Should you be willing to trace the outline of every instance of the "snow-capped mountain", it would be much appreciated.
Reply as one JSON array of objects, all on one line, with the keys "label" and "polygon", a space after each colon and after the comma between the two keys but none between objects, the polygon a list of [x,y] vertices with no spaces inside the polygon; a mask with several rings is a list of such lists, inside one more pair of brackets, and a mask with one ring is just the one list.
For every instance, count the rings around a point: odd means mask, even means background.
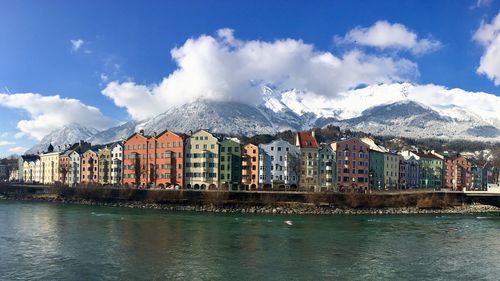
[{"label": "snow-capped mountain", "polygon": [[257,107],[245,104],[233,102],[197,101],[192,103],[168,110],[168,111],[142,123],[137,125],[138,130],[142,129],[148,134],[159,133],[167,128],[173,131],[184,133],[201,129],[207,129],[215,133],[221,133],[241,135],[250,135],[262,133],[273,133],[279,130],[288,129],[292,128],[289,126],[280,126],[279,124],[271,122]]},{"label": "snow-capped mountain", "polygon": [[93,128],[83,126],[74,122],[73,124],[67,125],[60,129],[53,131],[47,135],[36,145],[29,149],[26,153],[35,153],[42,152],[46,151],[51,143],[56,151],[65,149],[65,146],[78,142],[81,140],[87,140],[99,132],[99,131]]},{"label": "snow-capped mountain", "polygon": [[[159,133],[166,129],[183,133],[203,128],[213,132],[237,135],[271,134],[285,130],[304,130],[314,127],[323,127],[331,124],[343,128],[381,135],[390,135],[417,138],[437,138],[500,141],[500,97],[478,92],[473,98],[481,101],[477,103],[469,103],[470,97],[464,97],[463,93],[438,87],[413,85],[406,83],[376,85],[337,94],[331,97],[320,96],[309,92],[295,89],[287,91],[275,91],[270,88],[263,88],[261,104],[252,105],[235,102],[227,102],[200,100],[171,109],[153,118],[139,122],[131,121],[101,132],[74,124],[53,132],[45,137],[40,143],[29,151],[44,150],[51,143],[55,146],[79,141],[81,139],[90,141],[94,144],[102,144],[125,139],[133,133],[143,129],[148,134]],[[437,91],[443,92],[439,95],[443,99],[427,98]]]}]

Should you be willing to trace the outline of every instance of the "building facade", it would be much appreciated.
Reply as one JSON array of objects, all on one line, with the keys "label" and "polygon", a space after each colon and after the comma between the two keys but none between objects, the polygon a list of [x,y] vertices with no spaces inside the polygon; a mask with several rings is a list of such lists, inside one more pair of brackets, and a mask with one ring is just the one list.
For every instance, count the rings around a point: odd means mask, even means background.
[{"label": "building facade", "polygon": [[335,151],[337,159],[337,185],[340,191],[368,191],[369,187],[369,148],[367,144],[356,138],[350,138],[352,139],[338,141],[331,144],[333,151]]},{"label": "building facade", "polygon": [[99,166],[98,181],[100,184],[107,185],[111,183],[112,162],[111,155],[111,150],[108,146],[101,148],[97,151],[98,159]]},{"label": "building facade", "polygon": [[68,178],[68,184],[73,187],[76,186],[81,183],[81,157],[80,153],[76,151],[72,151],[69,155],[69,159]]},{"label": "building facade", "polygon": [[319,170],[319,146],[316,139],[313,131],[311,132],[297,132],[296,137],[296,145],[300,151],[300,176],[299,187],[301,190],[314,191],[320,191],[319,178],[320,177]]},{"label": "building facade", "polygon": [[241,165],[242,161],[241,152],[241,146],[239,140],[231,139],[225,139],[220,142],[220,161],[219,165],[220,183],[221,187],[227,190],[239,190],[241,183],[241,171],[242,173]]},{"label": "building facade", "polygon": [[155,137],[155,151],[153,155],[155,159],[154,165],[156,169],[157,178],[155,185],[162,187],[168,187],[183,188],[184,184],[184,166],[185,144],[186,136],[166,130]]},{"label": "building facade", "polygon": [[330,146],[322,144],[318,152],[319,154],[319,186],[320,190],[336,190],[336,153],[332,150]]},{"label": "building facade", "polygon": [[145,135],[143,130],[138,133],[135,133],[126,140],[124,141],[123,156],[123,181],[124,185],[128,186],[145,188],[155,181],[155,175],[153,154],[154,152],[153,148],[155,144],[153,139],[149,136]]},{"label": "building facade", "polygon": [[219,189],[219,139],[208,131],[204,130],[199,130],[186,139],[185,173],[185,184],[187,189]]},{"label": "building facade", "polygon": [[59,166],[60,162],[59,158],[60,154],[59,152],[49,152],[40,155],[41,169],[41,182],[44,184],[53,184],[59,182],[59,174],[60,176]]},{"label": "building facade", "polygon": [[400,158],[400,168],[399,185],[401,189],[414,189],[420,187],[419,174],[419,167],[420,165],[418,160],[413,156],[406,157],[402,156]]},{"label": "building facade", "polygon": [[259,175],[262,175],[262,179],[259,179],[259,184],[264,187],[270,187],[274,189],[281,189],[288,188],[297,189],[299,184],[300,164],[300,152],[297,147],[281,139],[279,139],[267,144],[262,144],[259,146],[260,150],[259,171]]},{"label": "building facade", "polygon": [[122,144],[118,143],[115,143],[110,147],[111,151],[111,174],[110,183],[115,185],[120,184],[122,184],[123,174],[123,148]]},{"label": "building facade", "polygon": [[443,185],[444,188],[448,188],[454,190],[472,189],[472,173],[471,169],[473,164],[467,159],[463,156],[459,155],[452,155],[454,156],[444,157],[444,172],[443,176],[444,180]]},{"label": "building facade", "polygon": [[419,186],[422,188],[441,188],[443,185],[443,168],[444,166],[442,158],[434,153],[425,152],[407,151],[402,151],[401,155],[406,158],[412,156],[419,161]]},{"label": "building facade", "polygon": [[242,149],[242,183],[245,187],[246,190],[257,190],[259,183],[259,147],[251,143],[246,145]]},{"label": "building facade", "polygon": [[81,183],[84,184],[89,184],[98,183],[99,163],[98,155],[97,152],[96,152],[91,149],[89,149],[82,154],[81,159]]},{"label": "building facade", "polygon": [[398,189],[399,187],[400,157],[398,154],[392,153],[385,153],[384,156],[384,185],[386,189]]}]

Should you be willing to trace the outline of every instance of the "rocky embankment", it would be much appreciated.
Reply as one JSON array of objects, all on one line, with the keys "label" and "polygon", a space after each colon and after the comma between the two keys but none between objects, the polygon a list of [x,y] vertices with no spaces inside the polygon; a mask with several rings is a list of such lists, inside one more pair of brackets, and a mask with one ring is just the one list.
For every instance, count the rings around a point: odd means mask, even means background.
[{"label": "rocky embankment", "polygon": [[49,202],[63,204],[72,204],[126,208],[151,209],[174,211],[212,212],[217,213],[239,213],[262,214],[286,214],[309,215],[389,215],[412,214],[456,214],[479,213],[500,212],[500,208],[494,206],[478,204],[467,204],[438,208],[400,207],[372,208],[349,208],[327,204],[318,205],[310,203],[282,203],[266,206],[230,203],[206,204],[195,204],[149,203],[138,201],[132,201],[124,202],[120,201],[112,202],[102,202],[85,199],[67,199],[59,196],[47,195],[2,195],[0,200],[13,200],[37,202]]}]

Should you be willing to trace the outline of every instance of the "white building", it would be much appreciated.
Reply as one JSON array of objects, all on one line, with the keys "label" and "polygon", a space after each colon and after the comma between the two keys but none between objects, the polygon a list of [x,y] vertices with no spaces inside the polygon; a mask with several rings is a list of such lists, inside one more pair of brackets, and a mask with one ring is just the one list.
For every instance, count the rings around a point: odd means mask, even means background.
[{"label": "white building", "polygon": [[260,150],[259,161],[259,186],[272,185],[273,188],[284,186],[292,187],[292,185],[296,187],[298,183],[300,167],[299,162],[300,153],[299,148],[281,139],[280,139],[267,144],[263,144],[259,145]]},{"label": "white building", "polygon": [[68,182],[69,186],[74,186],[81,183],[81,155],[76,151],[74,151],[69,154],[69,159],[68,178]]},{"label": "white building", "polygon": [[123,152],[123,146],[119,143],[117,143],[112,146],[111,147],[111,176],[110,183],[113,184],[121,184],[122,182],[122,174]]}]

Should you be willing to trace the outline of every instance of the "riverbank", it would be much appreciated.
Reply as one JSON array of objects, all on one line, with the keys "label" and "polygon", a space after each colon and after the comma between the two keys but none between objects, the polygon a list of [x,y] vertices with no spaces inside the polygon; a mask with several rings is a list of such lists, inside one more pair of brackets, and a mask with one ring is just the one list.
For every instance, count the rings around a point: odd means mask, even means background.
[{"label": "riverbank", "polygon": [[151,203],[140,201],[132,201],[124,202],[120,201],[110,202],[103,202],[86,199],[66,199],[59,196],[52,195],[16,196],[7,196],[3,195],[0,200],[7,200],[37,202],[46,202],[58,204],[69,204],[123,208],[146,209],[151,209],[173,211],[207,212],[220,213],[238,213],[261,214],[284,214],[307,215],[393,215],[416,214],[456,214],[487,213],[500,212],[500,208],[494,206],[479,204],[467,204],[443,207],[444,208],[425,208],[412,206],[404,207],[368,208],[355,208],[336,206],[332,204],[315,204],[311,203],[283,202],[265,206],[242,204],[232,202],[218,203],[193,204]]}]

